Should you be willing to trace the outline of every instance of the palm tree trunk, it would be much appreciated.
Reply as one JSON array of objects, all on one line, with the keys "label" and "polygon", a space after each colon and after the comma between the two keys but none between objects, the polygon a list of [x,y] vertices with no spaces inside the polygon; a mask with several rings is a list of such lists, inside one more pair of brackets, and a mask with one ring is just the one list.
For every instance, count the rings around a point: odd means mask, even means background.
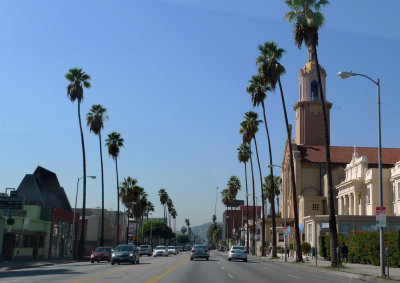
[{"label": "palm tree trunk", "polygon": [[330,137],[329,128],[326,110],[326,106],[325,99],[323,93],[323,87],[321,81],[320,70],[319,66],[317,53],[317,49],[315,44],[312,45],[315,56],[317,70],[319,89],[320,96],[321,100],[324,123],[325,142],[326,160],[326,166],[328,178],[329,212],[329,219],[330,241],[331,266],[335,267],[339,264],[337,261],[337,256],[336,249],[338,246],[338,237],[336,228],[336,224],[335,207],[333,191],[332,176],[331,166],[330,151]]},{"label": "palm tree trunk", "polygon": [[101,169],[102,188],[102,209],[101,228],[101,233],[100,242],[100,246],[104,246],[104,178],[103,163],[102,150],[102,146],[101,131],[99,131],[99,137],[100,151]]},{"label": "palm tree trunk", "polygon": [[127,216],[127,221],[128,219],[127,227],[126,240],[126,244],[128,244],[129,240],[129,209],[128,207]]},{"label": "palm tree trunk", "polygon": [[[252,153],[250,153],[250,160],[252,177],[253,196],[253,238],[252,242],[253,250],[253,255],[257,254],[256,253],[255,237],[256,231],[256,209],[257,209],[255,205],[255,190],[254,175],[252,159]],[[249,143],[250,152],[251,152],[251,143]]]},{"label": "palm tree trunk", "polygon": [[248,220],[249,216],[248,209],[248,190],[247,173],[247,169],[246,162],[244,162],[245,168],[245,174],[246,192],[246,237],[247,235],[246,244],[247,245],[246,248],[247,254],[249,254],[249,231]]},{"label": "palm tree trunk", "polygon": [[[296,262],[302,261],[302,253],[300,235],[299,223],[298,210],[295,175],[294,168],[294,162],[292,146],[291,137],[291,129],[289,126],[286,109],[285,101],[282,87],[281,82],[279,77],[278,82],[280,89],[282,104],[284,113],[285,121],[287,132],[287,137],[288,141],[290,158],[291,178],[292,191],[294,211],[295,230],[296,252]],[[286,196],[285,197],[286,204],[287,203]],[[286,186],[284,190],[287,190]],[[287,211],[284,212],[287,214]]]},{"label": "palm tree trunk", "polygon": [[116,169],[117,183],[117,218],[116,216],[117,222],[116,220],[117,225],[117,229],[116,236],[117,236],[116,243],[118,246],[119,242],[119,218],[120,202],[119,197],[120,199],[119,192],[119,184],[118,171],[117,158],[115,158]]},{"label": "palm tree trunk", "polygon": [[80,105],[81,101],[79,99],[78,102],[78,113],[79,123],[81,138],[82,149],[83,159],[83,200],[82,211],[81,232],[80,239],[79,243],[78,258],[82,259],[84,255],[85,239],[85,227],[86,205],[86,165],[85,148],[84,139],[81,120],[80,109]]},{"label": "palm tree trunk", "polygon": [[259,159],[258,150],[256,139],[255,135],[254,138],[254,140],[256,152],[257,159],[259,171],[260,181],[261,190],[262,210],[262,218],[261,237],[261,245],[262,249],[261,254],[263,256],[265,256],[265,243],[266,235],[265,230],[266,226],[265,221],[265,201],[263,192],[263,188],[262,175],[260,163]]},{"label": "palm tree trunk", "polygon": [[273,163],[271,145],[269,132],[266,118],[264,101],[262,101],[263,114],[264,118],[264,122],[266,130],[268,142],[269,154],[270,169],[271,181],[271,188],[272,192],[271,197],[272,201],[271,202],[272,226],[272,257],[277,257],[277,246],[276,227],[276,223],[275,202],[275,185],[273,171]]}]

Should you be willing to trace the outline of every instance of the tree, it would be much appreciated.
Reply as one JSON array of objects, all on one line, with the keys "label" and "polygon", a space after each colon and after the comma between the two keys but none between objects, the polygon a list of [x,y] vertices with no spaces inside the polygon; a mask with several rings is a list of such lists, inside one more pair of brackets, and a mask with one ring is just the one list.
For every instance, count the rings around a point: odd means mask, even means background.
[{"label": "tree", "polygon": [[119,192],[119,188],[118,167],[118,160],[120,149],[120,148],[124,146],[124,141],[121,137],[120,133],[116,132],[112,132],[111,134],[108,134],[108,138],[106,140],[106,147],[107,145],[109,155],[115,160],[116,169],[117,185],[117,206],[116,227],[117,225],[116,238],[117,236],[116,242],[117,246],[119,243],[119,219],[120,201],[119,196],[120,196]]},{"label": "tree", "polygon": [[[258,119],[258,115],[255,111],[250,111],[245,113],[245,120],[241,124],[242,128],[240,129],[240,133],[244,134],[244,138],[249,145],[251,144],[251,140],[254,140],[258,165],[259,169],[261,191],[262,201],[262,222],[261,237],[262,251],[262,255],[265,255],[265,249],[266,251],[265,242],[265,202],[263,194],[262,183],[262,177],[261,168],[259,160],[258,150],[256,138],[256,134],[258,131],[258,125],[263,122]],[[254,246],[255,248],[255,240],[253,240]],[[255,226],[254,228],[254,235],[255,233]],[[253,192],[253,196],[254,194],[256,192]],[[251,164],[252,166],[252,159]],[[251,146],[250,149],[251,151]],[[256,224],[256,219],[255,222]]]},{"label": "tree", "polygon": [[294,22],[293,26],[295,43],[298,47],[300,49],[303,43],[309,48],[312,48],[317,70],[318,83],[324,123],[325,145],[326,163],[326,167],[328,183],[329,218],[331,265],[333,268],[338,266],[336,248],[338,245],[338,235],[337,235],[334,197],[332,180],[332,176],[330,152],[330,138],[328,121],[326,108],[327,109],[321,80],[320,69],[317,50],[318,42],[318,29],[324,24],[325,20],[323,13],[319,12],[321,7],[330,3],[326,0],[286,0],[285,2],[291,11],[285,14],[284,19],[288,19],[289,22]]},{"label": "tree", "polygon": [[86,116],[87,124],[90,128],[90,131],[99,136],[100,161],[101,165],[101,170],[102,192],[102,198],[101,227],[100,246],[104,246],[104,174],[103,165],[102,146],[101,131],[104,126],[104,120],[108,119],[108,116],[106,114],[107,110],[100,104],[93,105],[89,112]]},{"label": "tree", "polygon": [[272,180],[271,175],[269,175],[264,178],[264,193],[266,196],[269,202],[275,201],[274,200],[274,196],[279,196],[280,192],[279,188],[282,181],[280,176],[274,176],[273,180],[274,186],[272,186]]},{"label": "tree", "polygon": [[168,197],[167,202],[166,202],[169,218],[168,216],[169,220],[169,224],[170,228],[172,226],[171,223],[171,214],[173,207],[173,203],[171,199],[171,198]]},{"label": "tree", "polygon": [[[134,193],[134,188],[137,184],[137,180],[133,178],[129,177],[127,177],[128,178],[125,178],[120,187],[119,194],[122,204],[127,208],[128,222],[128,227],[129,225],[129,217],[134,217],[133,211],[134,203],[135,202],[137,198]],[[126,239],[126,245],[128,242],[128,236]]]},{"label": "tree", "polygon": [[247,172],[247,167],[246,165],[250,157],[251,153],[249,146],[245,143],[244,143],[237,149],[238,151],[238,158],[239,162],[243,162],[245,167],[245,173],[246,193],[246,232],[247,236],[246,241],[246,248],[247,254],[249,251],[249,226],[248,221],[249,217],[248,212],[248,191]]},{"label": "tree", "polygon": [[190,240],[188,236],[184,234],[179,234],[181,235],[177,235],[177,241],[180,245],[184,245],[190,242]]},{"label": "tree", "polygon": [[[264,45],[260,45],[259,48],[261,55],[257,58],[256,63],[259,67],[259,73],[263,79],[264,85],[268,85],[274,92],[277,82],[279,85],[282,104],[285,120],[287,135],[287,140],[289,148],[289,155],[290,165],[292,169],[291,172],[291,177],[292,195],[297,196],[296,191],[296,182],[294,168],[294,162],[292,146],[291,127],[288,122],[285,101],[280,77],[285,73],[285,68],[281,65],[279,61],[285,51],[284,49],[278,47],[277,43],[273,42],[265,42]],[[297,207],[297,198],[294,196],[293,200],[295,224],[296,255],[296,261],[302,261],[302,251],[300,247],[300,237],[299,220]]]},{"label": "tree", "polygon": [[229,192],[229,189],[225,189],[221,191],[221,202],[225,205],[227,209],[226,210],[225,225],[225,229],[226,239],[227,243],[229,243],[228,228],[227,213],[228,215],[228,206],[231,202],[231,196]]},{"label": "tree", "polygon": [[166,212],[166,203],[169,197],[168,198],[168,194],[165,189],[161,188],[158,193],[159,195],[160,202],[164,208],[164,215],[165,223],[167,223]]},{"label": "tree", "polygon": [[147,222],[150,214],[150,213],[155,211],[154,206],[154,205],[151,201],[147,200],[147,202],[144,208],[144,217],[145,215]]},{"label": "tree", "polygon": [[220,237],[221,237],[222,229],[221,225],[210,224],[207,230],[207,238],[209,243],[211,243],[215,244]]},{"label": "tree", "polygon": [[82,259],[83,257],[85,241],[85,227],[86,205],[86,165],[85,148],[83,132],[82,127],[80,109],[80,105],[83,100],[84,96],[84,92],[83,88],[90,88],[91,86],[89,80],[91,79],[89,75],[82,71],[82,68],[73,68],[64,76],[70,83],[67,87],[67,95],[71,102],[78,101],[78,115],[79,125],[81,137],[82,153],[83,161],[83,201],[82,210],[81,233],[79,243],[78,254],[78,258]]},{"label": "tree", "polygon": [[186,234],[187,230],[188,229],[184,226],[182,226],[180,231],[181,231],[182,234]]}]

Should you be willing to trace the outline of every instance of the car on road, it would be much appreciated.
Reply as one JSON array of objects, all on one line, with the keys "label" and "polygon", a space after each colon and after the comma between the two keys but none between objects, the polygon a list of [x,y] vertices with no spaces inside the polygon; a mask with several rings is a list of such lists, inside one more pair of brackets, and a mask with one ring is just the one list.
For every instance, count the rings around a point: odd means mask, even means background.
[{"label": "car on road", "polygon": [[247,262],[247,255],[246,250],[244,246],[232,246],[228,253],[228,261],[230,261],[233,259],[237,259],[242,260],[245,262]]},{"label": "car on road", "polygon": [[169,246],[167,247],[168,251],[168,254],[171,254],[176,255],[177,254],[177,250],[175,246]]},{"label": "car on road", "polygon": [[142,255],[144,255],[151,256],[152,254],[152,249],[150,245],[140,245],[139,250],[140,257]]},{"label": "car on road", "polygon": [[190,259],[191,260],[192,260],[196,258],[204,258],[207,260],[209,260],[210,255],[208,250],[206,246],[204,245],[194,245],[191,250]]},{"label": "car on road", "polygon": [[90,258],[91,263],[94,263],[95,261],[99,262],[102,261],[106,261],[110,262],[111,258],[112,248],[110,247],[99,247],[92,251]]},{"label": "car on road", "polygon": [[168,250],[166,246],[156,246],[156,249],[155,247],[153,251],[153,255],[154,257],[161,256],[168,256]]},{"label": "car on road", "polygon": [[114,265],[115,263],[119,264],[122,262],[129,262],[133,264],[139,264],[139,260],[140,256],[138,248],[133,244],[125,244],[123,245],[119,245],[115,248],[113,252],[112,251],[111,264]]}]

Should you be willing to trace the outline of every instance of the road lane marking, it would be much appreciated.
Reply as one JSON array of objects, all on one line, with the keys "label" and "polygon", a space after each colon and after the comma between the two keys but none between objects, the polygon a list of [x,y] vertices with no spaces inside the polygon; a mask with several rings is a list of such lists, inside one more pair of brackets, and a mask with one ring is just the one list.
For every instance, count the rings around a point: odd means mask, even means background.
[{"label": "road lane marking", "polygon": [[234,278],[229,272],[228,276],[233,279]]},{"label": "road lane marking", "polygon": [[224,270],[226,268],[223,266],[221,266],[221,269]]},{"label": "road lane marking", "polygon": [[304,278],[299,277],[294,275],[288,274],[288,276],[293,278],[296,279],[300,279],[300,280]]},{"label": "road lane marking", "polygon": [[81,283],[92,280],[100,278],[113,273],[121,271],[125,271],[133,268],[136,266],[131,266],[127,267],[115,270],[105,273],[90,277],[76,281],[72,282],[73,283]]},{"label": "road lane marking", "polygon": [[166,272],[159,276],[156,276],[151,279],[145,282],[148,283],[154,283],[158,281],[168,274],[169,273],[171,272],[180,265],[184,262],[187,261],[187,258],[185,258],[179,262],[175,265],[169,268],[168,269]]}]

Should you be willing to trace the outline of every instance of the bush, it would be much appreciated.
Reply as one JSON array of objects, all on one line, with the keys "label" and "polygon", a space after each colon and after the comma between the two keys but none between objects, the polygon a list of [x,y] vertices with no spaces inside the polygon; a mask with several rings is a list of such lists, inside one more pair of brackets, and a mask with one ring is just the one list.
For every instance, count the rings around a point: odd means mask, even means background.
[{"label": "bush", "polygon": [[311,251],[311,247],[310,243],[306,242],[303,242],[301,246],[302,248],[302,253],[306,255],[309,255]]},{"label": "bush", "polygon": [[319,253],[320,257],[325,258],[323,259],[327,258],[327,249],[326,244],[325,237],[326,236],[320,235],[318,239],[319,243]]}]

